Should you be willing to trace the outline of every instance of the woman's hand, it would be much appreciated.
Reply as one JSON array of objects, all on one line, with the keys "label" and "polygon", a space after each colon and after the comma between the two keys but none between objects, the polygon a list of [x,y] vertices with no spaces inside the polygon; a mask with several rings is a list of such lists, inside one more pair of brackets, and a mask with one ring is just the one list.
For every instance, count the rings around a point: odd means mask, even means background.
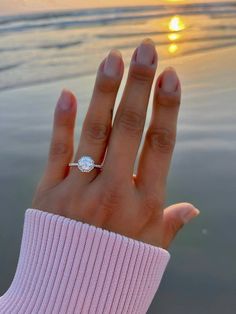
[{"label": "woman's hand", "polygon": [[55,110],[53,131],[48,161],[44,174],[39,183],[31,207],[81,221],[155,245],[167,248],[177,232],[184,224],[200,212],[192,205],[187,203],[176,204],[164,210],[164,204],[166,185],[166,181],[176,137],[176,129],[181,93],[180,82],[174,69],[168,68],[159,77],[155,85],[155,91],[151,121],[146,135],[138,166],[137,175],[133,174],[134,165],[143,132],[150,93],[157,66],[157,55],[154,44],[150,39],[145,39],[134,52],[131,62],[127,82],[112,126],[112,115],[116,97],[123,76],[124,68],[122,57],[119,51],[113,49],[99,66],[95,85],[90,105],[84,121],[79,144],[75,158],[76,163],[82,155],[90,155],[98,165],[104,161],[102,170],[96,168],[88,173],[81,173],[77,167],[69,168],[68,164],[73,160],[74,130],[77,106],[75,97],[70,91],[63,91],[61,95]]}]

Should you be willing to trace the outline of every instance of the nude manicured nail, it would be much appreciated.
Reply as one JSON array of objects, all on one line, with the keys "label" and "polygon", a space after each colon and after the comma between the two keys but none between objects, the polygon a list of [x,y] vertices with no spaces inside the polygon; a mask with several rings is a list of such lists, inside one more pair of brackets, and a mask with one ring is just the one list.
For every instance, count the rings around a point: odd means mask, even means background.
[{"label": "nude manicured nail", "polygon": [[178,86],[178,78],[176,73],[174,69],[170,67],[166,69],[165,70],[163,73],[162,78],[160,82],[160,86],[163,90],[165,92],[175,92]]},{"label": "nude manicured nail", "polygon": [[70,109],[72,104],[71,97],[71,95],[69,91],[65,90],[63,90],[58,101],[58,105],[61,109],[65,111]]},{"label": "nude manicured nail", "polygon": [[183,209],[182,210],[181,214],[182,220],[184,223],[187,223],[192,219],[200,214],[200,212],[197,208],[193,207],[191,208],[187,207]]},{"label": "nude manicured nail", "polygon": [[109,76],[117,76],[120,74],[121,70],[121,64],[122,56],[119,50],[117,50],[113,49],[109,54],[106,59],[104,66],[104,73],[108,75]]},{"label": "nude manicured nail", "polygon": [[145,39],[140,45],[137,50],[136,61],[138,63],[146,65],[152,65],[154,61],[156,52],[154,42],[150,39]]}]

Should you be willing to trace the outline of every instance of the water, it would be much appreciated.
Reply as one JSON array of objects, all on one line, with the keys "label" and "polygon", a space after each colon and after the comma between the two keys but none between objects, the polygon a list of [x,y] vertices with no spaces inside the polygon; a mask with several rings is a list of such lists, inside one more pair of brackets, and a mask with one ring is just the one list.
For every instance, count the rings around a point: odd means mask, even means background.
[{"label": "water", "polygon": [[[94,9],[32,15],[26,15],[10,17],[0,17],[0,51],[1,55],[0,64],[0,90],[13,88],[73,77],[81,76],[93,73],[101,56],[114,46],[122,49],[124,54],[128,53],[144,36],[150,36],[158,43],[159,51],[161,58],[169,58],[171,54],[178,55],[191,54],[236,44],[236,2],[212,2],[201,4],[197,3],[184,5],[165,5]],[[169,25],[176,14],[181,16],[180,21],[171,26],[178,29],[185,28],[181,33],[170,32]]]},{"label": "water", "polygon": [[[236,70],[235,66],[236,44],[236,2],[215,2],[209,1],[203,4],[139,6],[82,10],[17,16],[0,17],[0,142],[1,146],[0,163],[0,195],[1,203],[0,236],[0,294],[4,292],[10,284],[16,267],[21,237],[24,211],[30,206],[33,192],[45,165],[50,137],[52,118],[55,103],[61,88],[65,86],[74,90],[79,99],[79,115],[77,121],[77,140],[79,135],[83,118],[88,106],[97,65],[113,46],[121,50],[127,66],[133,49],[145,37],[150,36],[157,44],[160,61],[160,69],[170,64],[176,67],[180,75],[183,87],[183,100],[180,114],[177,144],[169,178],[168,193],[168,204],[183,201],[193,202],[202,212],[201,216],[180,234],[171,250],[172,258],[161,288],[150,309],[151,313],[230,314],[235,313],[236,306],[235,233],[235,200],[236,114],[235,106],[236,84]],[[151,112],[149,107],[148,118]]]}]

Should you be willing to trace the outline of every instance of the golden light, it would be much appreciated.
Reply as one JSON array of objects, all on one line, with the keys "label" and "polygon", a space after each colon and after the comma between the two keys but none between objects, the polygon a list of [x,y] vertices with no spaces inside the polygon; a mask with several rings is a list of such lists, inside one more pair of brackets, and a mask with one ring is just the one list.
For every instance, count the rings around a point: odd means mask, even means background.
[{"label": "golden light", "polygon": [[169,53],[173,54],[177,52],[178,48],[178,45],[174,43],[173,43],[169,45],[168,49]]},{"label": "golden light", "polygon": [[179,39],[180,38],[180,34],[178,33],[171,33],[169,34],[168,35],[168,39],[171,41],[175,41]]},{"label": "golden light", "polygon": [[176,16],[172,17],[169,23],[169,30],[172,31],[176,31],[174,32],[180,31],[185,29],[185,25],[181,18],[179,16]]}]

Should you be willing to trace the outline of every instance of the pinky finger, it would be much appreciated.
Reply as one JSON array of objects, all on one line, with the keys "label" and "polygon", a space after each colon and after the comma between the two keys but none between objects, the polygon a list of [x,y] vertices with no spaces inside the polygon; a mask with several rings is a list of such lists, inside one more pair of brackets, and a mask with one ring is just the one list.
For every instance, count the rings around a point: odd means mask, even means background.
[{"label": "pinky finger", "polygon": [[69,91],[63,90],[55,108],[54,117],[53,128],[50,147],[47,164],[45,170],[44,174],[40,182],[40,188],[45,189],[50,188],[61,182],[66,176],[68,172],[68,164],[71,160],[73,156],[74,132],[75,121],[77,108],[76,99],[74,95]]}]

